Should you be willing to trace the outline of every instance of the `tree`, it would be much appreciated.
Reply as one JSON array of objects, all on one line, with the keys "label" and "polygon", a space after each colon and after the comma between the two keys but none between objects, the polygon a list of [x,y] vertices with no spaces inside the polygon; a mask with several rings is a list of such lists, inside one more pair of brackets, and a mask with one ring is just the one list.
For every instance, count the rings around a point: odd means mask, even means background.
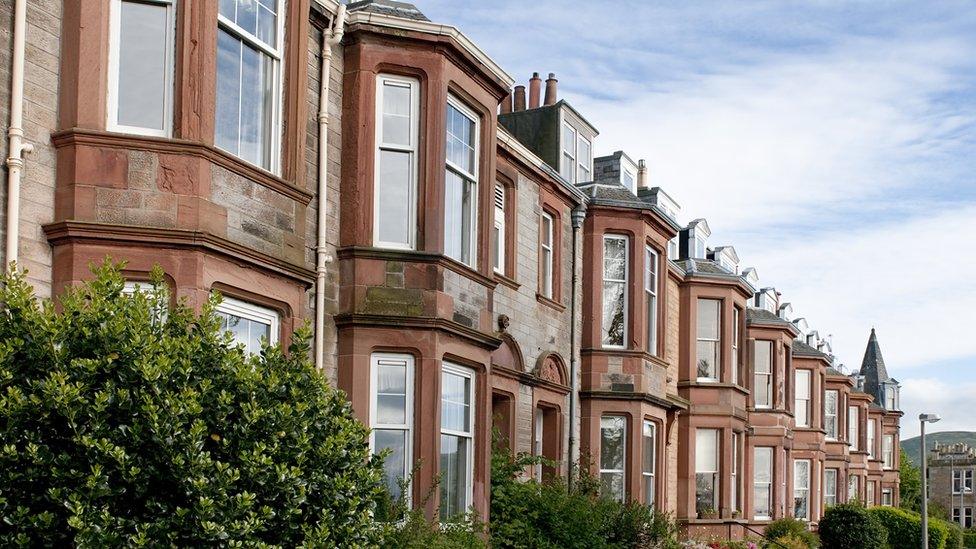
[{"label": "tree", "polygon": [[93,269],[94,279],[64,292],[57,307],[52,301],[37,302],[22,272],[3,276],[0,285],[0,546],[100,546],[141,545],[364,546],[377,544],[380,533],[372,517],[382,485],[380,460],[370,457],[365,426],[355,420],[346,401],[309,362],[308,328],[299,329],[287,354],[277,347],[265,347],[258,356],[247,356],[222,330],[213,310],[220,298],[214,296],[198,316],[182,304],[168,311],[162,274],[155,273],[155,291],[125,295],[119,267],[107,263]]},{"label": "tree", "polygon": [[914,512],[920,512],[921,500],[921,474],[919,469],[911,460],[903,449],[900,449],[900,466],[899,470],[900,482],[900,507]]}]

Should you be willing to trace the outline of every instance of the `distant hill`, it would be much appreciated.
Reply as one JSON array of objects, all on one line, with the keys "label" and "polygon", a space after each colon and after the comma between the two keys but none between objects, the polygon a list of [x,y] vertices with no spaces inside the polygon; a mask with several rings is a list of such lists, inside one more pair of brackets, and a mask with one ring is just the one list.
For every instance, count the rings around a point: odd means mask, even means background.
[{"label": "distant hill", "polygon": [[[976,432],[958,431],[946,431],[948,432],[926,433],[926,444],[929,451],[933,448],[936,442],[947,444],[962,442],[966,443],[972,447],[976,447]],[[912,438],[901,441],[901,446],[912,461],[918,466],[919,462],[920,437],[917,436]]]}]

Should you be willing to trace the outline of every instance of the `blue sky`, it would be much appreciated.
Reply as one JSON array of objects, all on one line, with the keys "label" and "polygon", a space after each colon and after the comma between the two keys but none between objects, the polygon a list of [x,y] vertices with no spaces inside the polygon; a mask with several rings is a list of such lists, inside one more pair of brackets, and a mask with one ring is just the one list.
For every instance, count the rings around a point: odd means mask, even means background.
[{"label": "blue sky", "polygon": [[604,2],[418,0],[418,7],[432,20],[458,26],[523,84],[534,71],[558,75],[560,92],[602,132],[594,145],[598,155],[620,150],[648,162],[651,185],[664,187],[682,206],[682,222],[705,216],[713,230],[712,245],[734,244],[745,266],[756,266],[763,286],[774,286],[822,334],[830,334],[840,361],[858,367],[872,326],[876,327],[889,372],[903,383],[903,438],[917,434],[917,414],[923,411],[943,414],[938,430],[976,430],[976,338],[971,329],[976,312],[976,54],[976,11],[969,2],[747,2]]}]

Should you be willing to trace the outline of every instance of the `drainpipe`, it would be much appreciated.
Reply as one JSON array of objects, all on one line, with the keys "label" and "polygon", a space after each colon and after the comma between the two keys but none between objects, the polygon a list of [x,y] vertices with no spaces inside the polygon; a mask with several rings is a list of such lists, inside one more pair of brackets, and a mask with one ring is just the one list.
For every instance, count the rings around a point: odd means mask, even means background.
[{"label": "drainpipe", "polygon": [[329,121],[328,106],[330,87],[331,64],[334,47],[342,40],[346,15],[346,5],[340,4],[331,28],[324,29],[322,39],[322,52],[318,120],[319,124],[318,145],[318,191],[316,261],[315,316],[315,367],[321,370],[324,366],[325,298],[326,272],[326,264],[332,260],[327,251],[326,233],[327,215],[328,145],[328,131]]},{"label": "drainpipe", "polygon": [[10,125],[8,131],[8,156],[6,163],[8,171],[6,245],[5,258],[7,265],[13,265],[18,256],[19,208],[20,181],[24,163],[23,153],[33,152],[33,145],[23,142],[23,103],[26,26],[26,12],[27,0],[16,0],[14,16],[14,24],[10,114]]},{"label": "drainpipe", "polygon": [[578,250],[579,230],[583,224],[586,213],[585,206],[575,207],[571,214],[572,226],[572,277],[570,311],[571,324],[570,333],[570,344],[571,348],[570,363],[570,382],[571,386],[569,408],[569,423],[568,476],[569,490],[573,488],[576,461],[574,457],[577,449],[576,423],[576,411],[578,404],[579,385],[577,381],[578,358],[577,327],[577,298],[579,282],[577,263],[578,263]]}]

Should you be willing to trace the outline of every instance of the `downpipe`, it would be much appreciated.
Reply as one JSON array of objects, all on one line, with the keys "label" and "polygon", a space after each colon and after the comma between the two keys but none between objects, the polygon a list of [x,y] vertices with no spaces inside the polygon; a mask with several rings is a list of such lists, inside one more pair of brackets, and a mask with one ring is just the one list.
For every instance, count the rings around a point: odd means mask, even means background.
[{"label": "downpipe", "polygon": [[19,226],[20,211],[19,207],[21,179],[24,165],[24,153],[33,152],[33,145],[24,142],[23,123],[23,103],[27,0],[15,0],[11,88],[10,123],[8,130],[8,156],[5,162],[8,169],[5,263],[8,268],[12,268],[18,258]]}]

